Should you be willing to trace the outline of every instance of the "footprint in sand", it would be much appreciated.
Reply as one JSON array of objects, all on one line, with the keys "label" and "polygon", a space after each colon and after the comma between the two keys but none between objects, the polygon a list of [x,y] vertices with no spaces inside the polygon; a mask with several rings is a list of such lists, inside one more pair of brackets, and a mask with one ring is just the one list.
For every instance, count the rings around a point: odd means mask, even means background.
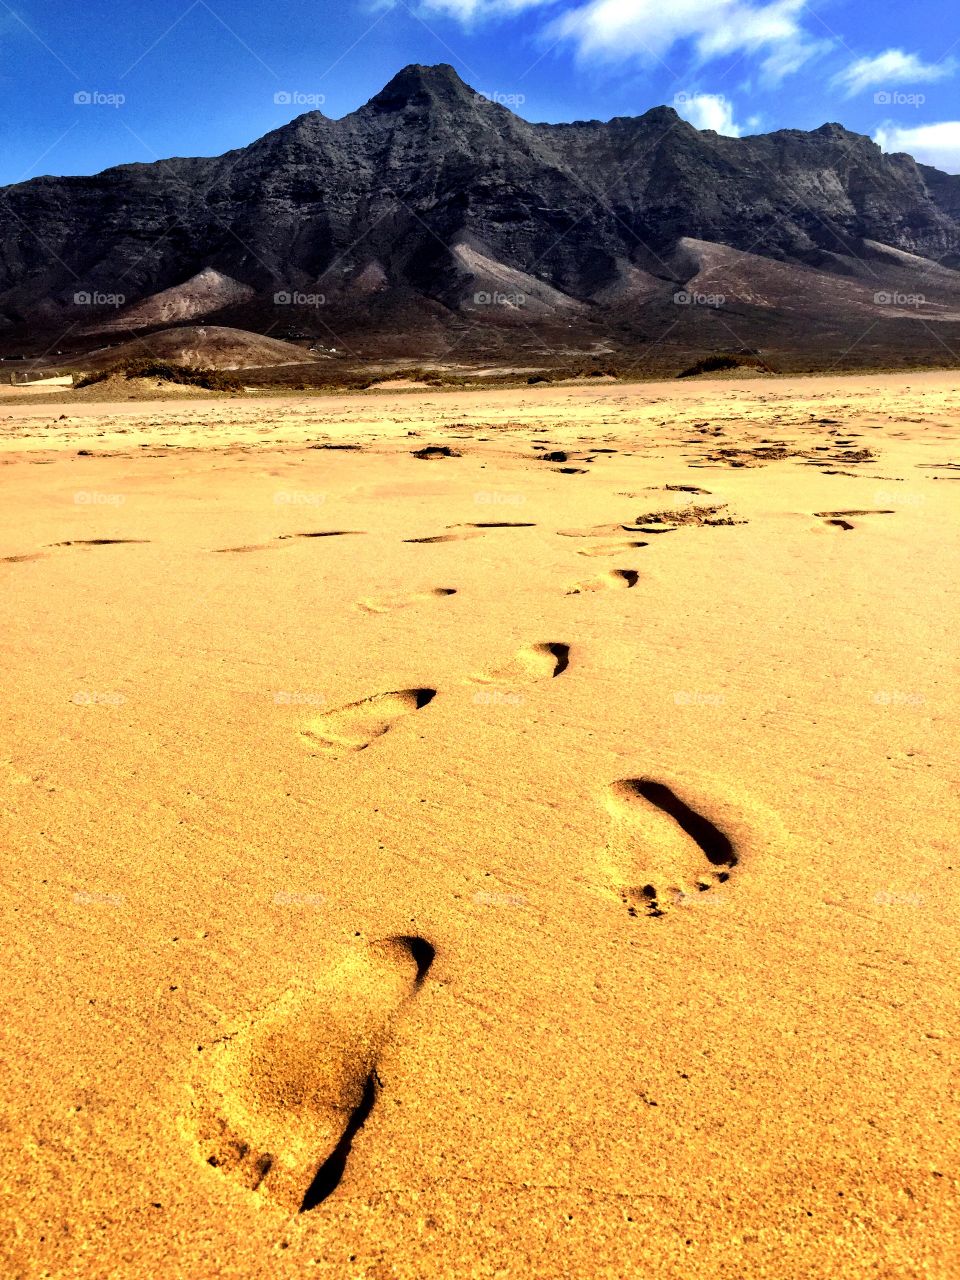
[{"label": "footprint in sand", "polygon": [[426,706],[436,696],[436,690],[427,687],[382,693],[348,705],[320,716],[309,722],[300,735],[302,741],[309,748],[334,755],[363,750],[389,731],[399,719]]},{"label": "footprint in sand", "polygon": [[638,525],[612,523],[585,528],[556,530],[559,536],[575,538],[592,538],[617,536],[625,532],[630,533],[646,532]]},{"label": "footprint in sand", "polygon": [[383,613],[394,611],[412,606],[416,604],[449,597],[457,593],[455,588],[435,588],[430,590],[404,595],[398,595],[366,598],[359,601],[357,607],[366,612]]},{"label": "footprint in sand", "polygon": [[603,544],[582,549],[576,554],[586,557],[609,557],[623,554],[629,550],[643,547],[650,545],[645,541],[632,541],[628,542]]},{"label": "footprint in sand", "polygon": [[591,580],[575,584],[565,592],[566,596],[612,589],[629,589],[635,586],[639,578],[639,573],[634,570],[616,569],[607,572]]},{"label": "footprint in sand", "polygon": [[608,787],[605,799],[613,824],[607,850],[608,870],[615,881],[620,898],[632,916],[662,917],[670,908],[728,881],[740,858],[732,840],[707,817],[689,804],[668,785],[649,776],[619,780]]},{"label": "footprint in sand", "polygon": [[48,545],[55,547],[93,546],[144,544],[149,540],[139,539],[105,538],[94,538],[96,539],[73,540],[63,541]]},{"label": "footprint in sand", "polygon": [[272,543],[265,544],[250,544],[221,548],[217,548],[213,549],[213,553],[217,554],[246,553],[274,549],[276,549]]},{"label": "footprint in sand", "polygon": [[849,510],[829,511],[816,512],[815,515],[829,525],[846,531],[853,530],[856,526],[850,521],[849,517],[861,517],[869,515],[896,514],[892,509],[850,509]]},{"label": "footprint in sand", "polygon": [[283,1210],[304,1213],[316,1207],[335,1191],[344,1174],[354,1138],[374,1108],[380,1088],[377,1066],[398,1014],[423,983],[435,955],[433,946],[421,937],[391,937],[350,955],[313,987],[288,991],[262,1014],[199,1050],[189,1108],[182,1121],[183,1132],[198,1146],[201,1159],[252,1192],[269,1197]]},{"label": "footprint in sand", "polygon": [[429,544],[461,541],[482,536],[485,531],[492,529],[517,528],[525,528],[536,527],[534,523],[526,522],[484,521],[448,526],[448,530],[442,534],[425,537],[404,539],[404,543],[417,544]]},{"label": "footprint in sand", "polygon": [[433,544],[463,541],[481,536],[480,532],[463,530],[458,532],[450,532],[438,535],[416,538],[403,539],[405,544]]},{"label": "footprint in sand", "polygon": [[363,533],[363,531],[353,530],[322,530],[320,531],[312,531],[281,535],[277,536],[276,540],[279,541],[289,540],[295,538],[307,538],[305,539],[347,536],[355,536]]},{"label": "footprint in sand", "polygon": [[506,665],[472,676],[473,681],[484,683],[527,684],[559,676],[566,670],[569,664],[570,645],[561,643],[545,642],[523,647]]},{"label": "footprint in sand", "polygon": [[260,544],[250,544],[214,549],[216,554],[239,553],[245,553],[276,549],[276,542],[302,538],[307,539],[359,535],[364,531],[353,530],[324,530],[321,531],[300,532],[276,536],[271,542]]}]

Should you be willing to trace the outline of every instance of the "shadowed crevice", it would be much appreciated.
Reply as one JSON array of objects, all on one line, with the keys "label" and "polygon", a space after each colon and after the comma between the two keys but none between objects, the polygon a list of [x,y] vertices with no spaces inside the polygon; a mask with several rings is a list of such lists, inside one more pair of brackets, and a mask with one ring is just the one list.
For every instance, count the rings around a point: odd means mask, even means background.
[{"label": "shadowed crevice", "polygon": [[[379,1081],[375,1068],[366,1079],[360,1101],[350,1115],[346,1126],[336,1147],[318,1169],[305,1193],[298,1212],[308,1212],[324,1202],[338,1187],[344,1175],[354,1139],[372,1112],[379,1093]],[[405,947],[416,965],[415,987],[419,988],[425,979],[436,955],[435,947],[423,937],[412,935],[398,935],[386,940]]]},{"label": "shadowed crevice", "polygon": [[692,809],[667,785],[651,779],[636,779],[629,784],[638,794],[674,819],[677,824],[701,849],[713,866],[736,867],[739,860],[731,840],[706,817]]},{"label": "shadowed crevice", "polygon": [[298,1212],[302,1214],[315,1208],[329,1197],[336,1189],[342,1180],[355,1136],[369,1117],[377,1098],[377,1086],[375,1076],[372,1072],[365,1083],[360,1103],[351,1114],[340,1140],[330,1155],[319,1168],[305,1194]]}]

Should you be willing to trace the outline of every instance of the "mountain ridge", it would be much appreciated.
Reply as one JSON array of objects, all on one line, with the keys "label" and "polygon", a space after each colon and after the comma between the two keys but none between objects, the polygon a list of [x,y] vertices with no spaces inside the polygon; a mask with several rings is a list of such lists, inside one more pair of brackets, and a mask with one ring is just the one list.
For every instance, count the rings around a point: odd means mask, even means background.
[{"label": "mountain ridge", "polygon": [[[872,140],[831,121],[812,131],[789,129],[737,138],[698,130],[667,105],[605,121],[532,123],[468,86],[451,66],[410,64],[365,104],[337,120],[313,110],[226,154],[114,166],[90,177],[40,177],[0,190],[0,323],[6,332],[57,332],[73,321],[86,332],[167,313],[150,301],[212,272],[237,284],[219,318],[261,331],[280,325],[310,335],[396,326],[390,314],[421,310],[425,325],[500,324],[567,325],[570,304],[606,333],[623,324],[658,328],[674,291],[690,280],[685,242],[716,244],[750,257],[761,277],[767,261],[896,286],[934,280],[936,319],[954,312],[960,292],[960,178],[882,151]],[[520,290],[498,290],[484,281],[539,281],[528,315]],[[274,300],[282,293],[316,299],[285,314]],[[871,243],[905,255],[885,262]],[[76,297],[94,299],[81,318]],[[842,291],[824,290],[841,310]],[[95,303],[109,297],[112,314]],[[806,276],[799,292],[812,297]]]}]

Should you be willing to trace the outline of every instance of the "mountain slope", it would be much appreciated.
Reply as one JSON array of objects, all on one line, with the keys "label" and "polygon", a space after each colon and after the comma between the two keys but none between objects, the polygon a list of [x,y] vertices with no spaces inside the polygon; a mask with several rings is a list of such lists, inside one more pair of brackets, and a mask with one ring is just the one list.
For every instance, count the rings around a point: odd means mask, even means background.
[{"label": "mountain slope", "polygon": [[[120,294],[129,308],[123,322],[144,327],[205,315],[246,327],[315,334],[390,329],[398,315],[441,328],[461,315],[478,325],[515,322],[519,294],[526,322],[572,324],[574,313],[601,327],[625,313],[636,320],[650,299],[667,298],[700,270],[680,244],[690,240],[722,245],[757,258],[860,279],[883,291],[889,269],[901,284],[912,279],[907,257],[885,259],[876,245],[943,265],[917,268],[916,279],[939,291],[935,309],[946,315],[960,304],[960,275],[941,269],[960,262],[960,181],[900,155],[885,156],[871,140],[831,123],[809,133],[791,130],[739,139],[697,130],[666,106],[604,123],[532,124],[470,90],[451,68],[410,66],[359,110],[337,121],[313,111],[227,156],[121,166],[90,178],[40,178],[0,191],[0,321],[20,330],[108,329]],[[109,300],[79,310],[78,293]],[[480,293],[507,301],[475,302]]]}]

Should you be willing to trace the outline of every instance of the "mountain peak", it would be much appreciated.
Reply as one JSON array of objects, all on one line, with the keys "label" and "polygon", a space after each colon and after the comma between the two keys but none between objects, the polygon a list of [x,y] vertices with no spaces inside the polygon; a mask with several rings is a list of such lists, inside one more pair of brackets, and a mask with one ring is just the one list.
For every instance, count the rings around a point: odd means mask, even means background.
[{"label": "mountain peak", "polygon": [[367,108],[382,112],[402,111],[406,106],[451,105],[473,101],[478,96],[461,78],[454,68],[448,64],[427,65],[410,64],[397,73],[385,87],[367,104]]}]

